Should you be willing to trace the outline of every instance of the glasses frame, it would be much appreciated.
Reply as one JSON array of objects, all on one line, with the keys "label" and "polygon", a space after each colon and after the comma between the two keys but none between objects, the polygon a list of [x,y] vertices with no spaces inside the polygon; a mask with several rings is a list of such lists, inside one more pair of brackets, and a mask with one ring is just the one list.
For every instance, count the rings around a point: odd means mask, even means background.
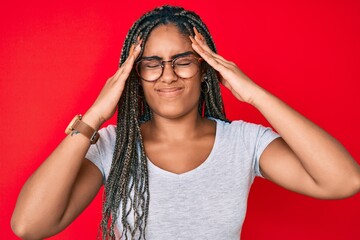
[{"label": "glasses frame", "polygon": [[[178,78],[185,79],[191,78],[192,77],[184,78],[180,77],[175,71],[174,66],[175,68],[174,62],[178,59],[189,55],[193,55],[198,62],[200,67],[202,60],[203,62],[203,58],[196,56],[194,52],[186,52],[184,53],[179,55],[172,59],[168,60],[163,60],[155,58],[152,58],[159,61],[161,65],[162,70],[160,75],[157,79],[153,80],[147,80],[142,78],[139,72],[138,68],[139,65],[142,61],[152,59],[150,58],[142,58],[136,62],[135,68],[138,76],[141,80],[148,82],[155,82],[161,78],[164,72],[165,64],[167,63],[171,63],[171,66],[174,73]],[[193,75],[195,76],[198,71]]]}]

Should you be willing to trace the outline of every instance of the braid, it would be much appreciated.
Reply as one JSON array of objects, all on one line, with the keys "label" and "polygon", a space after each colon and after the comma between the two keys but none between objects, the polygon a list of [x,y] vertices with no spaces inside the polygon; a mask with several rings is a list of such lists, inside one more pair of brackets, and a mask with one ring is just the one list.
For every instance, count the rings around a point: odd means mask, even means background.
[{"label": "braid", "polygon": [[[151,119],[152,115],[150,108],[144,99],[137,75],[133,68],[127,80],[121,97],[118,103],[118,110],[115,147],[110,172],[105,187],[102,221],[100,227],[102,239],[115,239],[115,225],[117,221],[121,210],[121,222],[123,230],[121,234],[122,239],[128,239],[128,235],[130,234],[131,239],[146,239],[145,235],[149,210],[150,195],[149,190],[149,181],[147,163],[141,132],[140,124]],[[140,56],[142,55],[145,43],[151,31],[160,25],[171,24],[176,25],[181,33],[187,36],[194,36],[193,26],[204,36],[207,43],[212,50],[216,52],[215,46],[211,36],[206,26],[197,14],[191,11],[187,11],[180,7],[164,6],[155,9],[145,14],[132,25],[125,39],[120,58],[120,66],[128,58],[131,45],[136,42],[137,36],[143,39]],[[210,90],[206,93],[201,93],[199,101],[199,114],[204,117],[212,117],[227,121],[224,110],[218,78],[215,70],[204,62],[201,67],[205,67],[205,73]],[[134,224],[131,226],[128,221],[128,216],[133,213]]]}]

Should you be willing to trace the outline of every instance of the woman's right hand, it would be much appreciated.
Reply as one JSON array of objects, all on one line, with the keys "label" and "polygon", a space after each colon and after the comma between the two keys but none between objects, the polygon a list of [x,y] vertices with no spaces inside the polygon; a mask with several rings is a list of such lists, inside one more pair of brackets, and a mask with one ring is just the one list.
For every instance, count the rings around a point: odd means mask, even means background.
[{"label": "woman's right hand", "polygon": [[140,52],[142,40],[138,39],[137,43],[131,46],[129,55],[125,62],[122,65],[113,76],[108,79],[104,86],[99,95],[93,104],[89,109],[85,115],[93,115],[92,119],[97,119],[96,123],[94,122],[87,124],[90,124],[97,129],[106,121],[112,117],[116,110],[116,107],[121,96],[126,82],[133,67],[134,63],[138,56]]}]

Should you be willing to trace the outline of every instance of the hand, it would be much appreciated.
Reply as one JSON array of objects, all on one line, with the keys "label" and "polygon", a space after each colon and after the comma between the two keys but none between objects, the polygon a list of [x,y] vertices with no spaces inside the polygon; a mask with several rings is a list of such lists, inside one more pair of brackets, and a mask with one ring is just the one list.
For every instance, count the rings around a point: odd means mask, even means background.
[{"label": "hand", "polygon": [[220,76],[221,83],[231,91],[232,93],[238,100],[252,104],[255,93],[255,90],[259,88],[254,82],[239,69],[235,63],[228,61],[221,56],[215,53],[209,48],[204,39],[202,35],[194,28],[195,34],[195,38],[190,36],[190,40],[192,41],[192,46],[195,51],[212,67],[219,72]]},{"label": "hand", "polygon": [[100,127],[104,122],[112,117],[116,110],[116,107],[121,96],[126,82],[133,67],[134,63],[140,52],[142,40],[139,37],[137,43],[131,46],[128,58],[126,60],[113,76],[108,79],[96,100],[84,116],[88,115],[93,115],[92,119],[97,118],[96,123],[92,120],[89,121],[92,122],[92,125],[96,125],[96,128]]}]

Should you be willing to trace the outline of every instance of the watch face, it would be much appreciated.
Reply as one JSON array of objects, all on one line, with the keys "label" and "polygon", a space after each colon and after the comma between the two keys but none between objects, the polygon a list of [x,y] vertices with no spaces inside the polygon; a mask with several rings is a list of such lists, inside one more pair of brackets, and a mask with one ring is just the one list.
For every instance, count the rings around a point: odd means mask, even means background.
[{"label": "watch face", "polygon": [[70,134],[74,129],[73,127],[76,122],[76,121],[80,120],[80,116],[78,115],[76,115],[69,124],[67,128],[65,129],[65,133],[68,134]]}]

